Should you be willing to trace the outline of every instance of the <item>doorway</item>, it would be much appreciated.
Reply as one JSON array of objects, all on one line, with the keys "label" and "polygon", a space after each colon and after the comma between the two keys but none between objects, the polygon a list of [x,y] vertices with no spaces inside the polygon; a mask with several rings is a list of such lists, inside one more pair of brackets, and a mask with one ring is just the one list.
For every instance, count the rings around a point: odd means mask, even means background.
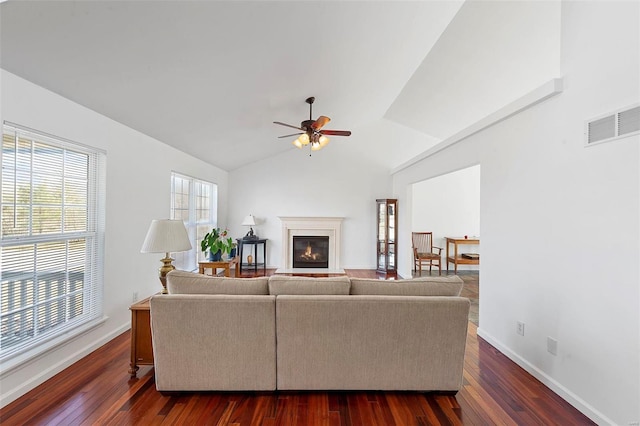
[{"label": "doorway", "polygon": [[[470,237],[468,238],[480,237],[480,164],[412,184],[411,232],[433,232],[434,246],[442,248],[443,269],[447,270],[446,253],[446,237],[459,238]],[[479,272],[480,265],[458,265],[458,275],[465,282],[461,296],[469,298],[471,302],[470,320],[477,325],[479,320],[478,316],[480,291],[479,286]],[[429,270],[423,270],[423,276],[429,275]],[[452,269],[448,274],[454,274]],[[481,250],[477,249],[481,255]]]}]

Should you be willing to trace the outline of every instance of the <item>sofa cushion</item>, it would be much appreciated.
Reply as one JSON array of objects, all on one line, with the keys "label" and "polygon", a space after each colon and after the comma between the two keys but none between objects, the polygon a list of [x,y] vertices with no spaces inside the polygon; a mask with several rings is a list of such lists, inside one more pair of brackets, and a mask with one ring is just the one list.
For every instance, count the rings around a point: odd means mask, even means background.
[{"label": "sofa cushion", "polygon": [[463,286],[463,281],[457,276],[449,276],[447,277],[422,277],[413,279],[401,280],[384,280],[357,278],[351,278],[351,295],[385,295],[408,296],[459,296]]},{"label": "sofa cushion", "polygon": [[274,295],[348,295],[350,290],[350,279],[346,276],[319,278],[291,276],[284,276],[274,275],[269,278],[269,294]]},{"label": "sofa cushion", "polygon": [[210,276],[184,271],[174,270],[167,275],[167,288],[169,294],[222,294],[245,295],[269,295],[268,277],[248,278],[237,278]]}]

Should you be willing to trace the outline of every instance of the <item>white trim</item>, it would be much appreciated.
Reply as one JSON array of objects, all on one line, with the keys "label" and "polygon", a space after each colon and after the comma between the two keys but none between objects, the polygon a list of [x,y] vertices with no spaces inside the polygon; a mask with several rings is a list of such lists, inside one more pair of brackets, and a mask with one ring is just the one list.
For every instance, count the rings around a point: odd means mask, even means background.
[{"label": "white trim", "polygon": [[293,269],[291,252],[293,252],[293,236],[302,235],[325,236],[329,236],[329,257],[328,268],[324,270],[326,274],[330,270],[341,270],[340,260],[341,233],[343,217],[289,217],[279,216],[282,223],[282,248],[281,269],[285,270],[289,270]]},{"label": "white trim", "polygon": [[61,334],[55,336],[49,340],[26,351],[2,363],[0,370],[0,380],[9,374],[11,374],[27,365],[37,359],[47,355],[58,348],[65,345],[106,322],[109,317],[103,316],[102,317],[76,327],[70,329]]},{"label": "white trim", "polygon": [[395,174],[415,164],[420,161],[433,155],[487,128],[545,100],[563,91],[563,82],[562,78],[557,78],[549,81],[541,86],[475,123],[459,132],[453,135],[404,163],[391,170],[391,175]]},{"label": "white trim", "polygon": [[80,151],[86,153],[92,153],[97,152],[106,155],[107,151],[106,150],[65,138],[41,131],[5,120],[4,119],[3,125],[14,129],[15,130],[20,132],[26,136],[47,139],[65,148],[76,151]]},{"label": "white trim", "polygon": [[608,418],[602,413],[541,370],[503,344],[481,328],[477,328],[477,335],[493,346],[510,359],[534,377],[559,396],[597,424],[608,424],[612,425],[616,423]]},{"label": "white trim", "polygon": [[[129,329],[132,326],[128,320],[124,325],[84,346],[69,356],[46,369],[27,381],[22,383],[14,389],[8,390],[2,388],[2,393],[0,396],[0,407],[4,407],[26,393],[62,371],[105,344]],[[45,353],[42,353],[19,366],[21,368],[28,366],[30,363],[56,350],[57,347],[51,349]],[[109,318],[104,316],[99,324],[95,324],[95,326],[102,324]],[[77,335],[64,344],[71,342],[81,335]],[[91,331],[94,327],[85,330],[85,333]],[[13,368],[13,372],[19,368]],[[3,374],[8,371],[3,371]]]}]

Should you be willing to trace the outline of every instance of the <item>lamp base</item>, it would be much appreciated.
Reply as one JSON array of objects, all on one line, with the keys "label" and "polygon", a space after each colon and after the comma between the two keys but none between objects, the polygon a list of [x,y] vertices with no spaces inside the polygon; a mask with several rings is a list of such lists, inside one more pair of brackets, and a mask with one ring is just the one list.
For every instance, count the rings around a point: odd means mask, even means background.
[{"label": "lamp base", "polygon": [[171,264],[174,259],[170,257],[169,253],[166,253],[165,258],[161,259],[161,263],[162,261],[164,265],[159,268],[159,277],[162,287],[163,287],[162,294],[168,294],[166,283],[166,275],[170,272],[175,269],[175,266]]}]

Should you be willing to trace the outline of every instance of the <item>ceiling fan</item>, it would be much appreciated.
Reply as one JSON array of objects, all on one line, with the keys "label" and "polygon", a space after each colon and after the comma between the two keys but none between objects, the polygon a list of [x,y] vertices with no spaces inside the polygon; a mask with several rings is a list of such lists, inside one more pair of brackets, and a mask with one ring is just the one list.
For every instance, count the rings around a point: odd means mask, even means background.
[{"label": "ceiling fan", "polygon": [[352,131],[336,130],[324,130],[321,128],[330,121],[330,118],[325,116],[319,116],[317,120],[312,120],[312,105],[315,101],[315,97],[308,97],[305,102],[309,104],[310,112],[309,119],[302,121],[299,127],[274,120],[274,124],[280,125],[296,129],[302,132],[281,136],[278,138],[284,138],[298,135],[297,139],[293,141],[293,145],[300,149],[309,144],[312,151],[316,151],[322,149],[329,141],[327,135],[334,136],[350,136]]}]

